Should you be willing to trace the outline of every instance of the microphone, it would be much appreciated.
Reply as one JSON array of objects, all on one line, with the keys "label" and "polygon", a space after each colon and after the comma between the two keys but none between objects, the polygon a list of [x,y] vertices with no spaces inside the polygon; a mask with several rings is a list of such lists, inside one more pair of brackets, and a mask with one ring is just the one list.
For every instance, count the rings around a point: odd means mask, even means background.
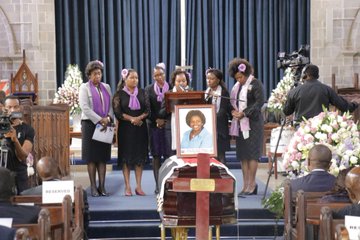
[{"label": "microphone", "polygon": [[185,92],[188,92],[189,90],[189,86],[182,87],[184,86],[180,85],[179,84],[180,89]]},{"label": "microphone", "polygon": [[206,92],[207,97],[206,95],[205,101],[208,102],[208,101],[213,95],[212,90],[211,88],[207,94]]}]

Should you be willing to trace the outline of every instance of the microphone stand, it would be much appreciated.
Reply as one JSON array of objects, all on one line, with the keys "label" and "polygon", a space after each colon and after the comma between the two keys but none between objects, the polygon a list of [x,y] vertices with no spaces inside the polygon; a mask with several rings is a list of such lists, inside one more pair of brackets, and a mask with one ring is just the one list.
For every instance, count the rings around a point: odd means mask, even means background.
[{"label": "microphone stand", "polygon": [[281,121],[281,126],[277,141],[276,146],[275,145],[274,157],[270,157],[269,161],[271,161],[271,168],[270,168],[267,180],[263,197],[263,199],[265,199],[267,191],[270,178],[271,177],[274,166],[274,164],[277,160],[277,152],[280,141],[284,126],[285,126],[286,122],[286,118],[284,117]]}]

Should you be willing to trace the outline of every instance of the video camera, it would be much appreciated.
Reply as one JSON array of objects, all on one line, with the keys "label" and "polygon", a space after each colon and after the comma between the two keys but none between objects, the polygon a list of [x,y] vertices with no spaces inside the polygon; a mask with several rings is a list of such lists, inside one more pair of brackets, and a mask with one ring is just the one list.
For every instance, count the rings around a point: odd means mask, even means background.
[{"label": "video camera", "polygon": [[24,115],[20,112],[13,112],[10,114],[9,114],[6,112],[2,112],[0,115],[0,138],[2,138],[4,134],[8,133],[11,129],[11,123],[12,119],[22,118],[23,116]]},{"label": "video camera", "polygon": [[310,53],[310,45],[301,45],[300,49],[297,51],[292,52],[291,54],[287,54],[284,52],[279,52],[278,54],[277,67],[279,68],[283,68],[294,67],[303,66],[310,63],[309,55]]},{"label": "video camera", "polygon": [[295,51],[290,54],[286,54],[285,52],[279,52],[278,56],[277,65],[278,68],[285,68],[283,69],[290,67],[292,72],[294,73],[294,86],[296,87],[299,83],[301,79],[301,73],[304,66],[310,63],[310,57],[309,59],[310,51],[310,45],[301,45],[301,46],[298,51]]}]

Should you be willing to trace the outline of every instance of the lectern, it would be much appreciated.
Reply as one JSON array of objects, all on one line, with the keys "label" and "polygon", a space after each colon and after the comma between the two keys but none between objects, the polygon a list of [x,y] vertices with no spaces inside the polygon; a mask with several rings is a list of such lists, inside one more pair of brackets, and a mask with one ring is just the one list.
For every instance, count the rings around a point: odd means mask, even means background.
[{"label": "lectern", "polygon": [[205,104],[205,92],[203,91],[191,91],[189,92],[166,92],[165,95],[166,111],[169,113],[173,112],[174,114],[175,105],[182,105],[201,104]]}]

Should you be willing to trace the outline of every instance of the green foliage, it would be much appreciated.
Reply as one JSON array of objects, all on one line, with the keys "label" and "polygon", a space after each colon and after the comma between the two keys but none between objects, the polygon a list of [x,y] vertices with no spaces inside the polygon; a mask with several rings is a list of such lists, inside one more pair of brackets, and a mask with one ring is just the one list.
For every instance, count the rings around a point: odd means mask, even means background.
[{"label": "green foliage", "polygon": [[262,205],[271,212],[275,214],[276,218],[279,219],[283,217],[284,211],[284,187],[278,187],[277,189],[270,194],[270,196],[262,201]]}]

